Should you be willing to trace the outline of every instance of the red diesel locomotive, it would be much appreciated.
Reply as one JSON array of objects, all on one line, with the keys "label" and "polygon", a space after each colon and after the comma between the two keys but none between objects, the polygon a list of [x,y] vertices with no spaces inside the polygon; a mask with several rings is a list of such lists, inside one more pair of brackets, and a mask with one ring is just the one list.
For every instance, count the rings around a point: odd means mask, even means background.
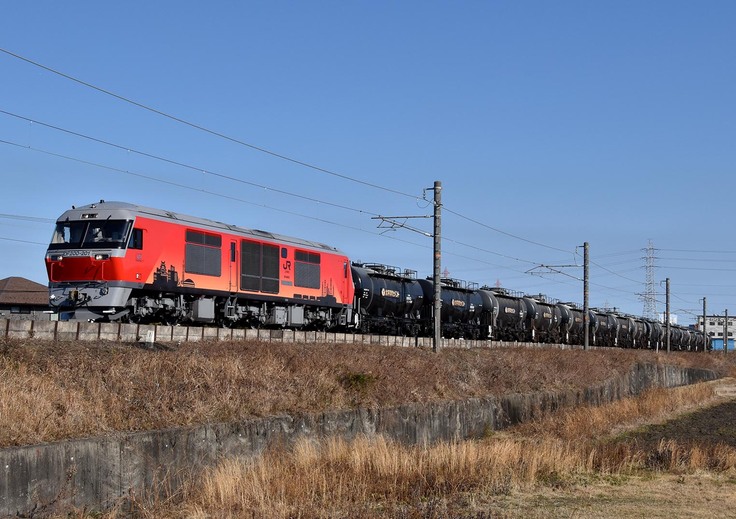
[{"label": "red diesel locomotive", "polygon": [[349,259],[336,249],[323,244],[126,203],[101,201],[66,211],[58,220],[46,257],[51,307],[67,318],[97,320],[125,320],[133,322],[195,322],[250,326],[279,326],[328,329],[351,323],[354,288]]}]

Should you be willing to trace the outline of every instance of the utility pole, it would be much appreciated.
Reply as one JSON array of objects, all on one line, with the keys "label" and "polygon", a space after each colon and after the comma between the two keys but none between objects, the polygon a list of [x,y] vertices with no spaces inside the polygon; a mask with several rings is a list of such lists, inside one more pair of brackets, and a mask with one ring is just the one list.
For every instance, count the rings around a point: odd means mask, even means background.
[{"label": "utility pole", "polygon": [[706,325],[706,297],[703,297],[703,324],[702,328],[703,338],[703,351],[706,351],[707,342]]},{"label": "utility pole", "polygon": [[[430,218],[430,216],[380,216],[372,217],[372,219],[382,220],[378,228],[387,228],[391,230],[402,228],[421,234],[427,237],[433,236],[434,240],[433,255],[433,268],[434,300],[432,320],[433,320],[433,351],[438,352],[441,347],[441,307],[442,305],[441,294],[441,194],[442,187],[440,181],[434,181],[434,188],[426,188],[424,191],[426,196],[426,190],[434,190],[434,231],[433,235],[412,227],[406,225],[405,221],[409,219],[418,218]],[[383,227],[384,222],[389,227]],[[405,220],[402,222],[397,220]]]},{"label": "utility pole", "polygon": [[724,353],[727,353],[728,349],[728,311],[726,308],[725,313],[724,326],[723,339],[724,349]]},{"label": "utility pole", "polygon": [[584,281],[583,306],[584,343],[583,347],[586,351],[589,346],[589,330],[590,326],[589,309],[589,243],[584,241]]},{"label": "utility pole", "polygon": [[671,333],[670,324],[670,279],[666,278],[666,331],[666,340],[667,352],[670,353],[670,346],[671,348],[670,339],[670,331]]},{"label": "utility pole", "polygon": [[433,267],[434,289],[434,300],[433,323],[434,328],[433,343],[433,350],[436,354],[441,348],[441,307],[442,303],[441,296],[441,274],[440,276],[441,263],[441,181],[434,181],[434,246]]}]

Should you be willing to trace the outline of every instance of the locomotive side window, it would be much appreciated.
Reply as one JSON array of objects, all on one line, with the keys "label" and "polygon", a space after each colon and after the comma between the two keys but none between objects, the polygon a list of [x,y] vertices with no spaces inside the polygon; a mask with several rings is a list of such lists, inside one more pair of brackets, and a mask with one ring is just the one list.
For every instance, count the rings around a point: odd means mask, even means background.
[{"label": "locomotive side window", "polygon": [[296,287],[311,288],[320,288],[320,255],[317,253],[297,250],[295,253],[295,279],[294,283]]},{"label": "locomotive side window", "polygon": [[128,248],[130,249],[143,250],[143,234],[142,229],[134,228],[131,233],[130,239],[128,244]]},{"label": "locomotive side window", "polygon": [[278,293],[279,289],[279,247],[274,245],[265,244],[257,242],[241,241],[241,290],[257,291],[268,293]]},{"label": "locomotive side window", "polygon": [[221,263],[222,259],[221,246],[221,236],[191,230],[187,230],[186,235],[185,258],[185,270],[190,273],[217,276],[221,276]]}]

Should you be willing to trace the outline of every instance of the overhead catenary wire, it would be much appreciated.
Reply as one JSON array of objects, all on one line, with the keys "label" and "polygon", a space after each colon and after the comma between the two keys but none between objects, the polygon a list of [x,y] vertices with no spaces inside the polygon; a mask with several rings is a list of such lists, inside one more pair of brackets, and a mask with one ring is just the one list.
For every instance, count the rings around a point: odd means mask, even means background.
[{"label": "overhead catenary wire", "polygon": [[[348,226],[326,219],[284,210],[263,204],[259,204],[228,195],[221,194],[175,182],[169,181],[138,173],[60,154],[9,141],[0,140],[0,143],[14,146],[89,165],[162,183],[181,188],[195,191],[273,210],[296,216],[303,217],[371,234],[377,234],[357,227]],[[446,238],[447,241],[486,253],[528,264],[543,267],[544,264],[537,262],[507,255],[455,240]],[[454,253],[447,253],[453,256],[469,259],[492,265],[498,268],[519,272],[506,266],[492,264],[475,257],[469,257]],[[604,285],[597,283],[591,283],[592,286],[625,294],[632,294],[629,290]],[[285,194],[306,198],[311,201],[345,209],[346,207],[286,192],[282,190],[273,190]],[[168,159],[160,158],[175,165],[192,168],[197,171],[208,172],[199,168]],[[96,141],[130,151],[130,149],[94,138],[90,138]],[[388,237],[397,241],[414,245],[424,246],[413,242],[393,237]],[[576,281],[582,281],[578,277],[562,272],[558,272]],[[237,181],[241,181],[224,175],[214,174]],[[602,268],[617,276],[618,274],[603,267]],[[554,281],[560,284],[571,284],[561,281]],[[150,154],[144,154],[152,158],[159,158]],[[268,189],[268,186],[261,186],[256,184],[256,186]],[[246,180],[246,184],[254,185]],[[359,212],[369,213],[365,211],[357,210]],[[354,211],[355,208],[346,208]],[[563,252],[568,252],[561,249],[557,249]],[[636,283],[641,282],[630,280]],[[82,137],[88,137],[78,134]]]},{"label": "overhead catenary wire", "polygon": [[572,251],[559,248],[528,239],[502,230],[489,225],[450,209],[445,206],[443,210],[460,218],[493,231],[515,239],[529,243],[538,246],[565,253],[569,255]]},{"label": "overhead catenary wire", "polygon": [[[15,118],[34,124],[117,149],[174,165],[220,178],[264,189],[289,196],[301,199],[368,215],[378,217],[377,213],[314,198],[273,187],[212,171],[202,167],[193,165],[133,148],[89,135],[1,109],[0,113]],[[530,243],[566,253],[571,253],[566,250],[549,246],[520,237],[485,224],[456,212],[445,208],[445,210],[462,218],[502,234]],[[538,262],[522,259],[476,247],[476,249],[498,256],[533,265],[542,265]],[[469,247],[473,245],[464,244]]]},{"label": "overhead catenary wire", "polygon": [[[173,115],[139,102],[75,77],[3,48],[0,48],[1,52],[69,80],[109,96],[180,123],[235,143],[305,167],[364,185],[415,199],[419,197],[345,175],[260,147]],[[507,236],[539,246],[566,253],[570,251],[548,245],[521,237],[486,224],[445,207],[445,211],[471,222]],[[104,141],[79,134],[46,124],[33,121],[37,123],[99,142],[112,145]],[[6,111],[1,112],[18,117],[17,115]],[[125,149],[125,147],[115,145],[120,148]],[[136,151],[146,156],[150,155]],[[32,120],[20,117],[29,121]]]},{"label": "overhead catenary wire", "polygon": [[0,213],[0,218],[5,219],[10,219],[26,221],[40,223],[52,223],[56,220],[48,218],[20,215],[6,214]]},{"label": "overhead catenary wire", "polygon": [[[210,195],[276,211],[294,216],[304,217],[309,219],[375,235],[383,235],[382,233],[378,233],[326,219],[286,210],[230,195],[223,194],[177,182],[171,181],[132,171],[74,157],[34,147],[0,139],[0,143],[28,150],[106,170],[145,179],[159,183]],[[480,251],[483,251],[520,262],[537,265],[538,263],[485,250],[474,245],[454,240],[447,240],[454,243]],[[318,202],[344,209],[356,210],[353,208],[349,208],[327,202],[316,201]],[[407,244],[418,245],[413,242],[388,236],[390,238]],[[316,200],[307,197],[303,197],[311,201]],[[469,259],[478,259],[467,257]]]},{"label": "overhead catenary wire", "polygon": [[700,253],[725,254],[736,254],[736,250],[711,250],[689,249],[676,249],[658,248],[653,249],[657,251],[672,252],[677,252]]},{"label": "overhead catenary wire", "polygon": [[299,216],[317,221],[329,223],[347,228],[353,230],[365,231],[362,229],[321,218],[273,207],[266,204],[259,203],[233,196],[215,192],[181,183],[163,179],[114,167],[107,165],[45,150],[1,139],[0,143],[25,149],[55,157],[115,172],[137,177],[171,186],[198,192],[217,197],[268,209],[280,212],[294,216]]},{"label": "overhead catenary wire", "polygon": [[[419,197],[383,186],[358,179],[290,157],[230,136],[157,109],[77,78],[4,49],[0,48],[1,52],[86,87],[177,122],[263,153],[327,174],[364,185],[414,199],[420,199]],[[565,253],[572,252],[522,237],[496,228],[463,215],[444,207],[447,212],[488,229],[528,243]],[[664,249],[656,249],[681,252],[714,253],[732,254],[736,251],[711,251]],[[594,262],[590,262],[612,274],[636,283],[641,283],[611,270]],[[499,256],[538,265],[542,264],[505,255],[499,254]],[[339,204],[334,204],[306,197],[302,197],[316,203],[329,204],[339,208]],[[706,270],[731,271],[731,269],[713,269],[693,268],[689,270]],[[355,208],[343,206],[343,209],[355,210]],[[481,251],[493,254],[490,250],[478,249]],[[688,267],[673,267],[685,270]],[[366,214],[373,213],[357,210]],[[233,177],[232,180],[243,181]],[[271,189],[276,192],[280,190]]]},{"label": "overhead catenary wire", "polygon": [[[0,109],[0,113],[70,135],[149,158],[191,170],[197,172],[227,180],[297,198],[372,216],[378,216],[377,214],[350,206],[322,200],[277,188],[212,171],[207,169],[153,154],[81,133]],[[36,151],[42,150],[28,146]],[[12,143],[21,147],[25,146],[18,144]],[[10,140],[4,142],[10,144]]]},{"label": "overhead catenary wire", "polygon": [[[201,173],[271,191],[281,194],[329,206],[378,217],[377,213],[314,198],[231,176],[209,170],[200,166],[196,166],[129,147],[45,122],[1,109],[0,113],[9,116],[90,141],[149,158],[192,170]],[[59,154],[9,141],[0,141],[6,144],[12,145],[91,165],[166,183],[179,187],[188,187],[183,184],[165,181],[145,175],[137,174],[118,168],[114,168],[96,163],[92,163],[66,155]],[[531,260],[527,260],[485,249],[469,244],[445,238],[448,241],[494,255],[531,265],[545,266],[543,264]],[[537,243],[488,226],[485,227],[531,243]],[[485,226],[486,225],[451,211],[461,217]],[[547,247],[566,253],[570,252],[559,248]]]},{"label": "overhead catenary wire", "polygon": [[48,245],[48,243],[44,243],[26,240],[17,239],[13,238],[5,237],[0,236],[0,240],[17,242],[22,243],[37,245],[46,246]]},{"label": "overhead catenary wire", "polygon": [[[253,144],[173,115],[93,84],[13,52],[7,49],[0,48],[0,52],[15,58],[86,87],[166,118],[212,135],[249,148],[292,163],[317,171],[359,184],[417,200],[422,199],[417,196],[356,178],[321,167]],[[571,251],[562,249],[524,238],[488,225],[444,207],[445,211],[499,233],[539,246],[566,253]]]},{"label": "overhead catenary wire", "polygon": [[199,124],[188,121],[182,118],[144,104],[70,75],[0,47],[1,52],[76,83],[124,102],[179,123],[228,141],[271,156],[313,170],[365,186],[377,189],[413,199],[419,199],[420,197],[356,178],[303,161],[288,156],[225,134],[211,129]]}]

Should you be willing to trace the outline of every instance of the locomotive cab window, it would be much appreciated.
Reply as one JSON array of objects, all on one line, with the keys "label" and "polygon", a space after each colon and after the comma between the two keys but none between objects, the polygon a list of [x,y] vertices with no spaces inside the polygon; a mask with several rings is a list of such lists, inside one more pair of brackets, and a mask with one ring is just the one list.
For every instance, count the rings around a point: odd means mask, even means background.
[{"label": "locomotive cab window", "polygon": [[132,222],[124,220],[106,220],[91,220],[58,222],[54,231],[49,249],[54,250],[74,248],[125,248],[127,235]]},{"label": "locomotive cab window", "polygon": [[186,235],[185,258],[185,270],[190,273],[207,275],[212,276],[221,276],[221,271],[222,254],[221,249],[222,240],[220,235],[209,234],[197,231],[187,230]]}]

